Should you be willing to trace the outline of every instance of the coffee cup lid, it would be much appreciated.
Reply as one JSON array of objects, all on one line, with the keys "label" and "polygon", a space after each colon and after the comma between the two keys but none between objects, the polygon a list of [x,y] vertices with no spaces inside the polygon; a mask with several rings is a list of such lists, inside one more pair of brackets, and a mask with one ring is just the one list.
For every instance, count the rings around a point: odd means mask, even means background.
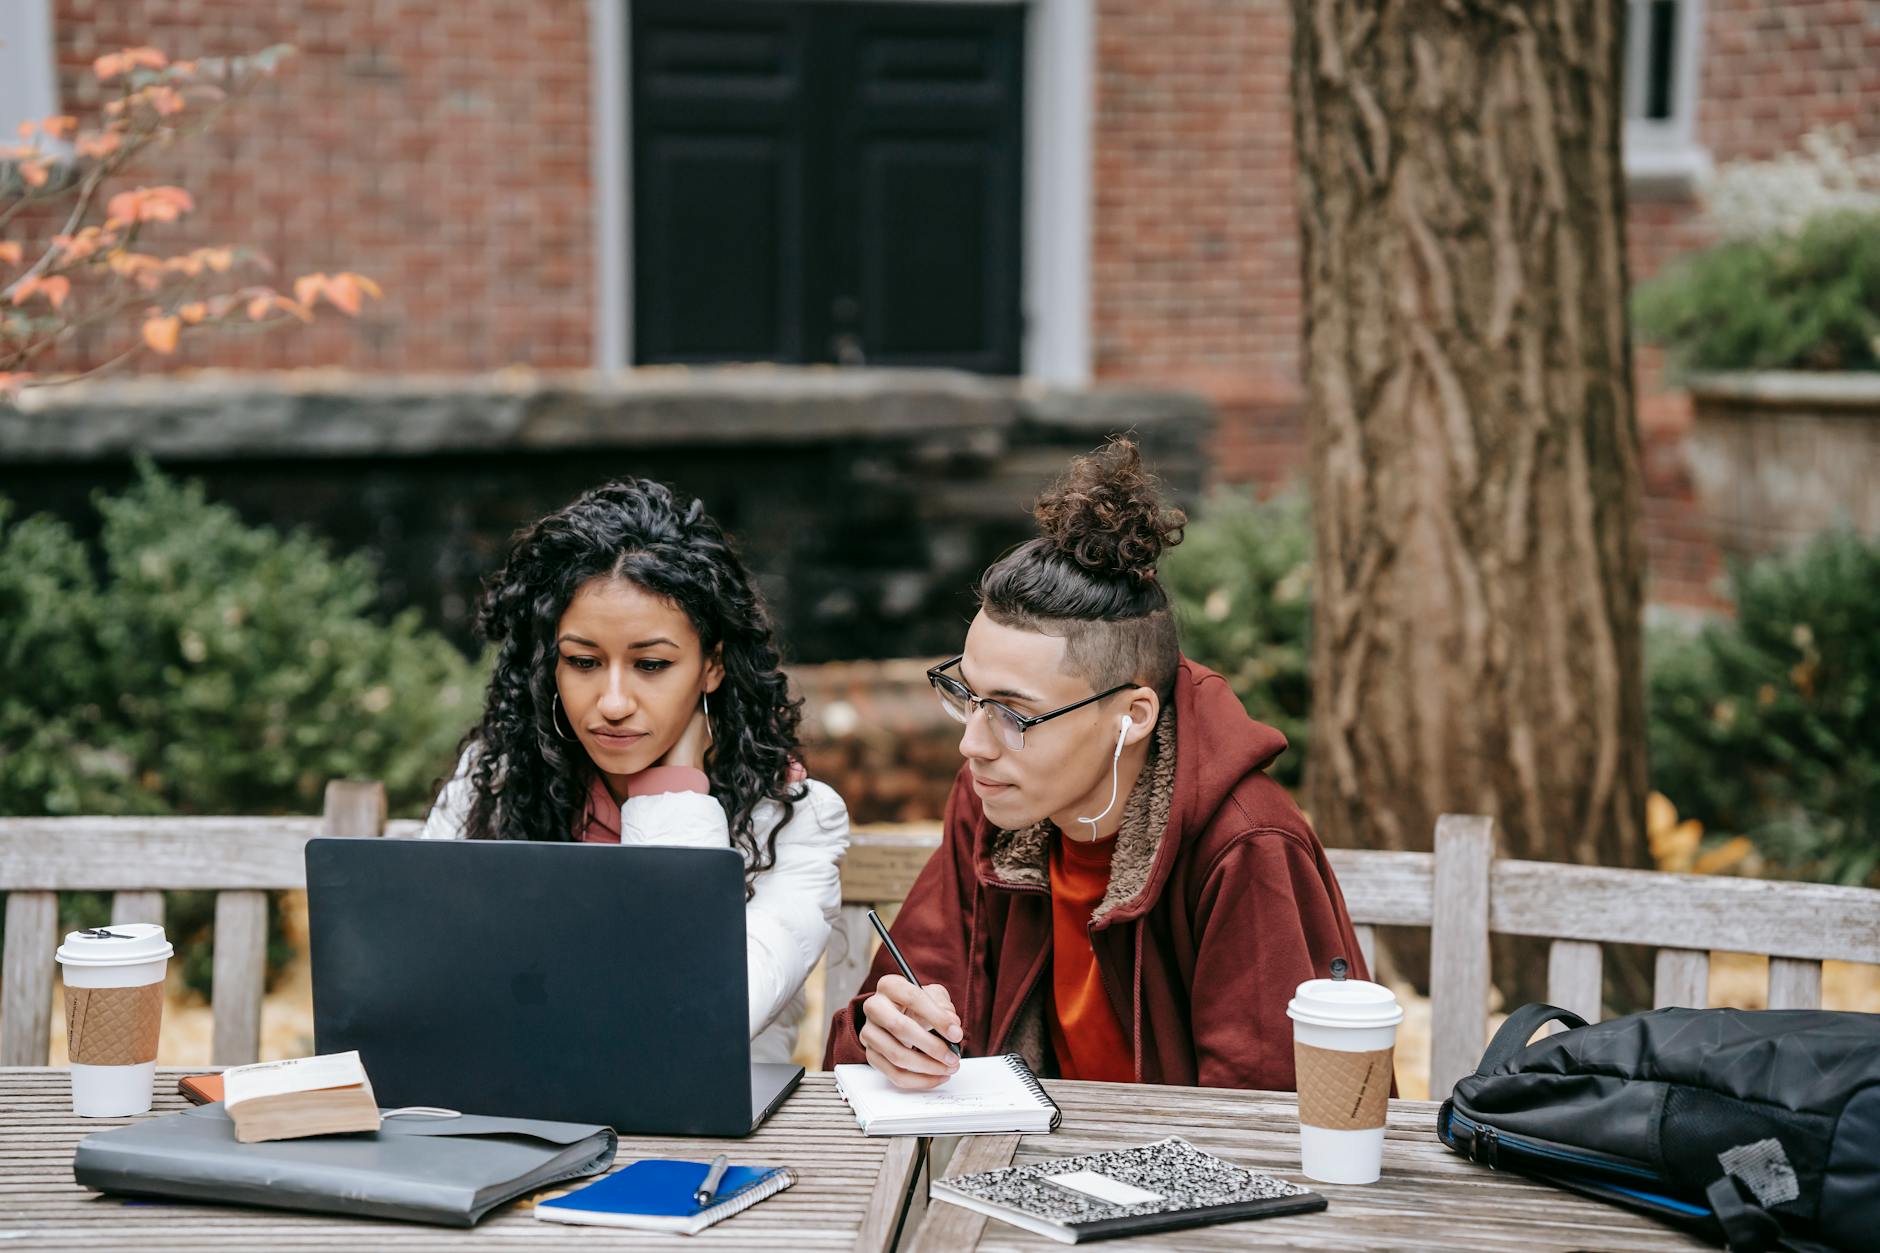
[{"label": "coffee cup lid", "polygon": [[1327,1027],[1374,1028],[1398,1025],[1405,1015],[1390,989],[1376,983],[1342,977],[1343,960],[1336,963],[1335,978],[1310,980],[1299,985],[1286,1011],[1294,1020]]},{"label": "coffee cup lid", "polygon": [[56,954],[58,961],[66,965],[111,966],[133,964],[167,958],[173,955],[173,946],[167,941],[162,925],[147,923],[129,923],[69,932]]}]

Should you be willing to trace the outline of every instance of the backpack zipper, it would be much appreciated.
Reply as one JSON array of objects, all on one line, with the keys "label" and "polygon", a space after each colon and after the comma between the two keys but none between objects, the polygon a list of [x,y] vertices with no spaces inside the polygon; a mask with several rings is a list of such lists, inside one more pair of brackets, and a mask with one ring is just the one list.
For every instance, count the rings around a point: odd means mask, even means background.
[{"label": "backpack zipper", "polygon": [[[1660,1183],[1664,1182],[1659,1174],[1648,1167],[1585,1151],[1569,1150],[1546,1142],[1509,1134],[1475,1121],[1452,1108],[1449,1114],[1449,1127],[1464,1133],[1468,1140],[1466,1155],[1473,1161],[1498,1169],[1502,1151],[1568,1163],[1587,1168],[1627,1175]],[[1456,1137],[1451,1133],[1443,1138],[1454,1147]]]}]

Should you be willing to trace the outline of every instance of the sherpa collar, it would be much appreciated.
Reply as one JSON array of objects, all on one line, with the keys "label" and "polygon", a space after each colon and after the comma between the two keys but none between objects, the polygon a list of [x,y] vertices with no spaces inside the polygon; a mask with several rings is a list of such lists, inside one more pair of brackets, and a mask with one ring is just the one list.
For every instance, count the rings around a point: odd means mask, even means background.
[{"label": "sherpa collar", "polygon": [[[1164,839],[1175,788],[1176,742],[1173,702],[1164,706],[1157,723],[1144,767],[1127,799],[1112,858],[1109,883],[1104,896],[1090,916],[1093,924],[1100,923],[1119,907],[1133,902],[1147,889],[1155,859]],[[997,829],[992,834],[989,850],[990,867],[996,879],[1008,886],[1048,889],[1050,842],[1060,834],[1050,818],[1016,831]]]}]

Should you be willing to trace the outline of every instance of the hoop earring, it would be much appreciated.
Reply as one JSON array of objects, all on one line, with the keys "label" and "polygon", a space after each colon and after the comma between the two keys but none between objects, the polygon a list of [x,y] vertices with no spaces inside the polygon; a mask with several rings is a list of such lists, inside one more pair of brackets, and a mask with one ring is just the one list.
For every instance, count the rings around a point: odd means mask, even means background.
[{"label": "hoop earring", "polygon": [[579,738],[572,734],[563,734],[556,716],[559,712],[564,720],[566,715],[561,710],[558,691],[552,697],[551,718],[551,725],[557,736],[567,741],[574,742]]}]

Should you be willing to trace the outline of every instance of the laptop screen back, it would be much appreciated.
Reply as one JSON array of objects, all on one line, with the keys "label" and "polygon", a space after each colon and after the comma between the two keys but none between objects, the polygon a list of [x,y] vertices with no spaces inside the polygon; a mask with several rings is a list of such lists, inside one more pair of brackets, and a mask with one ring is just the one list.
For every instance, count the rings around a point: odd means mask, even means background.
[{"label": "laptop screen back", "polygon": [[483,1114],[606,1123],[626,1133],[743,1135],[752,1125],[742,858],[732,851],[517,842],[315,838],[306,851],[317,1052],[359,1050],[381,1106],[430,1105]]}]

